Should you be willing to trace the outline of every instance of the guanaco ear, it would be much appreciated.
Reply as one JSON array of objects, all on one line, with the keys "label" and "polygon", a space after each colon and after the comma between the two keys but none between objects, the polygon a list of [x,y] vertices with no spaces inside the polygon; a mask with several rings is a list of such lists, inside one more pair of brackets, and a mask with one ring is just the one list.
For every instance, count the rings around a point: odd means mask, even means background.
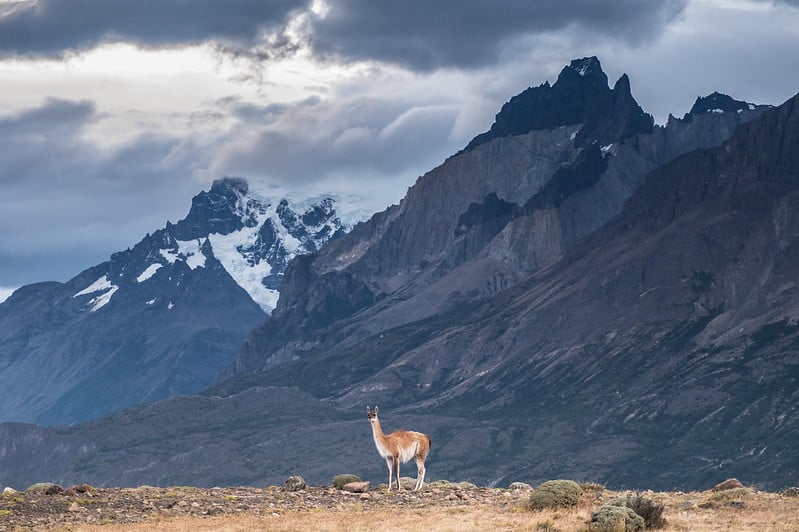
[{"label": "guanaco ear", "polygon": [[375,406],[374,411],[375,414],[379,413],[378,412],[378,406]]}]

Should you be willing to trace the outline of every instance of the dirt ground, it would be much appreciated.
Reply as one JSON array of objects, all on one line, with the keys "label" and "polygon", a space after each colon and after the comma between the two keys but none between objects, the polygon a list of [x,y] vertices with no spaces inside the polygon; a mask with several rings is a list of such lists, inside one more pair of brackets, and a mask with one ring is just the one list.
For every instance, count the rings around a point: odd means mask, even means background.
[{"label": "dirt ground", "polygon": [[[440,482],[427,486],[420,492],[387,492],[383,487],[363,493],[351,493],[328,487],[310,487],[293,493],[280,487],[258,488],[237,488],[151,487],[100,489],[85,487],[49,494],[42,492],[20,492],[0,496],[0,530],[45,530],[105,532],[162,530],[166,531],[335,530],[491,530],[586,531],[592,514],[603,502],[624,493],[598,488],[586,490],[577,506],[564,509],[533,511],[525,507],[531,491],[478,487]],[[799,497],[747,489],[728,494],[705,492],[641,493],[663,505],[667,531],[799,531]]]}]

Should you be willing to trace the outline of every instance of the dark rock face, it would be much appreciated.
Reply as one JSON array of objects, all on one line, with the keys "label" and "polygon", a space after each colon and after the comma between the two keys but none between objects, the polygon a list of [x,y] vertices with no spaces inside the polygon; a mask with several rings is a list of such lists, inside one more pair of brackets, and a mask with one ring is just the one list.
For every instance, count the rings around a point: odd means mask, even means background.
[{"label": "dark rock face", "polygon": [[241,216],[237,216],[237,203],[248,193],[248,184],[244,179],[226,178],[214,181],[209,192],[202,192],[193,198],[191,209],[186,218],[177,223],[172,233],[178,240],[188,240],[204,237],[212,233],[228,234],[241,229],[246,225],[251,227],[255,222],[251,212],[243,221]]},{"label": "dark rock face", "polygon": [[769,107],[770,106],[757,105],[734,99],[728,95],[717,92],[714,92],[709,95],[704,97],[698,97],[690,111],[685,115],[683,119],[689,121],[695,116],[705,113],[742,112],[761,108]]},{"label": "dark rock face", "polygon": [[[470,301],[493,296],[540,268],[554,264],[580,240],[617,215],[649,171],[690,150],[715,146],[731,135],[736,125],[757,116],[761,110],[704,114],[691,121],[671,120],[667,126],[605,145],[589,133],[605,134],[581,124],[490,139],[447,160],[444,164],[420,178],[399,205],[377,215],[350,233],[289,268],[278,305],[270,321],[250,335],[237,358],[234,371],[243,372],[268,368],[325,345],[354,341],[363,334],[420,320]],[[558,83],[588,84],[608,97],[630,94],[627,78],[616,87],[624,90],[612,94],[597,62],[588,60],[565,68]],[[357,315],[366,326],[342,327],[321,333],[319,328]],[[603,124],[615,123],[624,113],[607,110]]]},{"label": "dark rock face", "polygon": [[467,146],[466,151],[496,138],[525,134],[534,130],[547,130],[562,126],[584,124],[577,136],[578,143],[586,143],[594,140],[606,144],[619,141],[639,133],[652,132],[654,120],[640,108],[631,95],[629,78],[625,74],[618,80],[613,89],[608,88],[608,80],[596,56],[575,60],[562,70],[555,84],[551,86],[547,83],[534,88],[529,88],[506,103],[498,114],[490,130],[474,138]]}]

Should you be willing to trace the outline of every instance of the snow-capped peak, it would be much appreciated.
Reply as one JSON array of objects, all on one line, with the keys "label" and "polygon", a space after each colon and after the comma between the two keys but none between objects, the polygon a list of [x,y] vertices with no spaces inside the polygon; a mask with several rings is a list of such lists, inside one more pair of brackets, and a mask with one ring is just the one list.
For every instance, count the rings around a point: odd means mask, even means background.
[{"label": "snow-capped peak", "polygon": [[330,196],[295,202],[285,198],[277,201],[239,186],[233,212],[241,222],[240,228],[229,232],[212,232],[207,237],[214,255],[233,278],[266,312],[271,312],[276,305],[283,273],[290,260],[296,255],[313,252],[330,239],[341,235],[347,229],[336,214],[334,207],[335,202]]}]

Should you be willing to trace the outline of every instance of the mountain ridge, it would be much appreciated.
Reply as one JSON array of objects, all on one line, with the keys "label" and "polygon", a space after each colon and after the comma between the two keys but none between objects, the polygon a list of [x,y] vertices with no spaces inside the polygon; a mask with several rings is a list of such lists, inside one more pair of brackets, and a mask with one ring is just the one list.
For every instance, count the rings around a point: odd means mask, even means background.
[{"label": "mountain ridge", "polygon": [[[791,154],[799,152],[796,97],[779,107],[705,112],[606,144],[588,136],[576,143],[584,123],[494,138],[452,157],[417,181],[403,200],[312,253],[298,257],[288,266],[277,307],[264,325],[253,331],[229,371],[230,378],[198,395],[131,409],[69,430],[0,424],[0,469],[14,485],[38,477],[98,484],[279,483],[300,464],[311,483],[328,482],[333,466],[360,464],[374,449],[362,405],[378,403],[395,424],[430,433],[435,444],[427,474],[434,478],[461,478],[487,485],[570,477],[629,487],[648,477],[656,489],[711,485],[732,475],[762,487],[788,486],[799,471],[793,449],[799,429],[795,369],[799,345],[795,268],[799,255],[799,168]],[[336,449],[336,464],[310,449]],[[168,425],[170,438],[155,430]]]}]

